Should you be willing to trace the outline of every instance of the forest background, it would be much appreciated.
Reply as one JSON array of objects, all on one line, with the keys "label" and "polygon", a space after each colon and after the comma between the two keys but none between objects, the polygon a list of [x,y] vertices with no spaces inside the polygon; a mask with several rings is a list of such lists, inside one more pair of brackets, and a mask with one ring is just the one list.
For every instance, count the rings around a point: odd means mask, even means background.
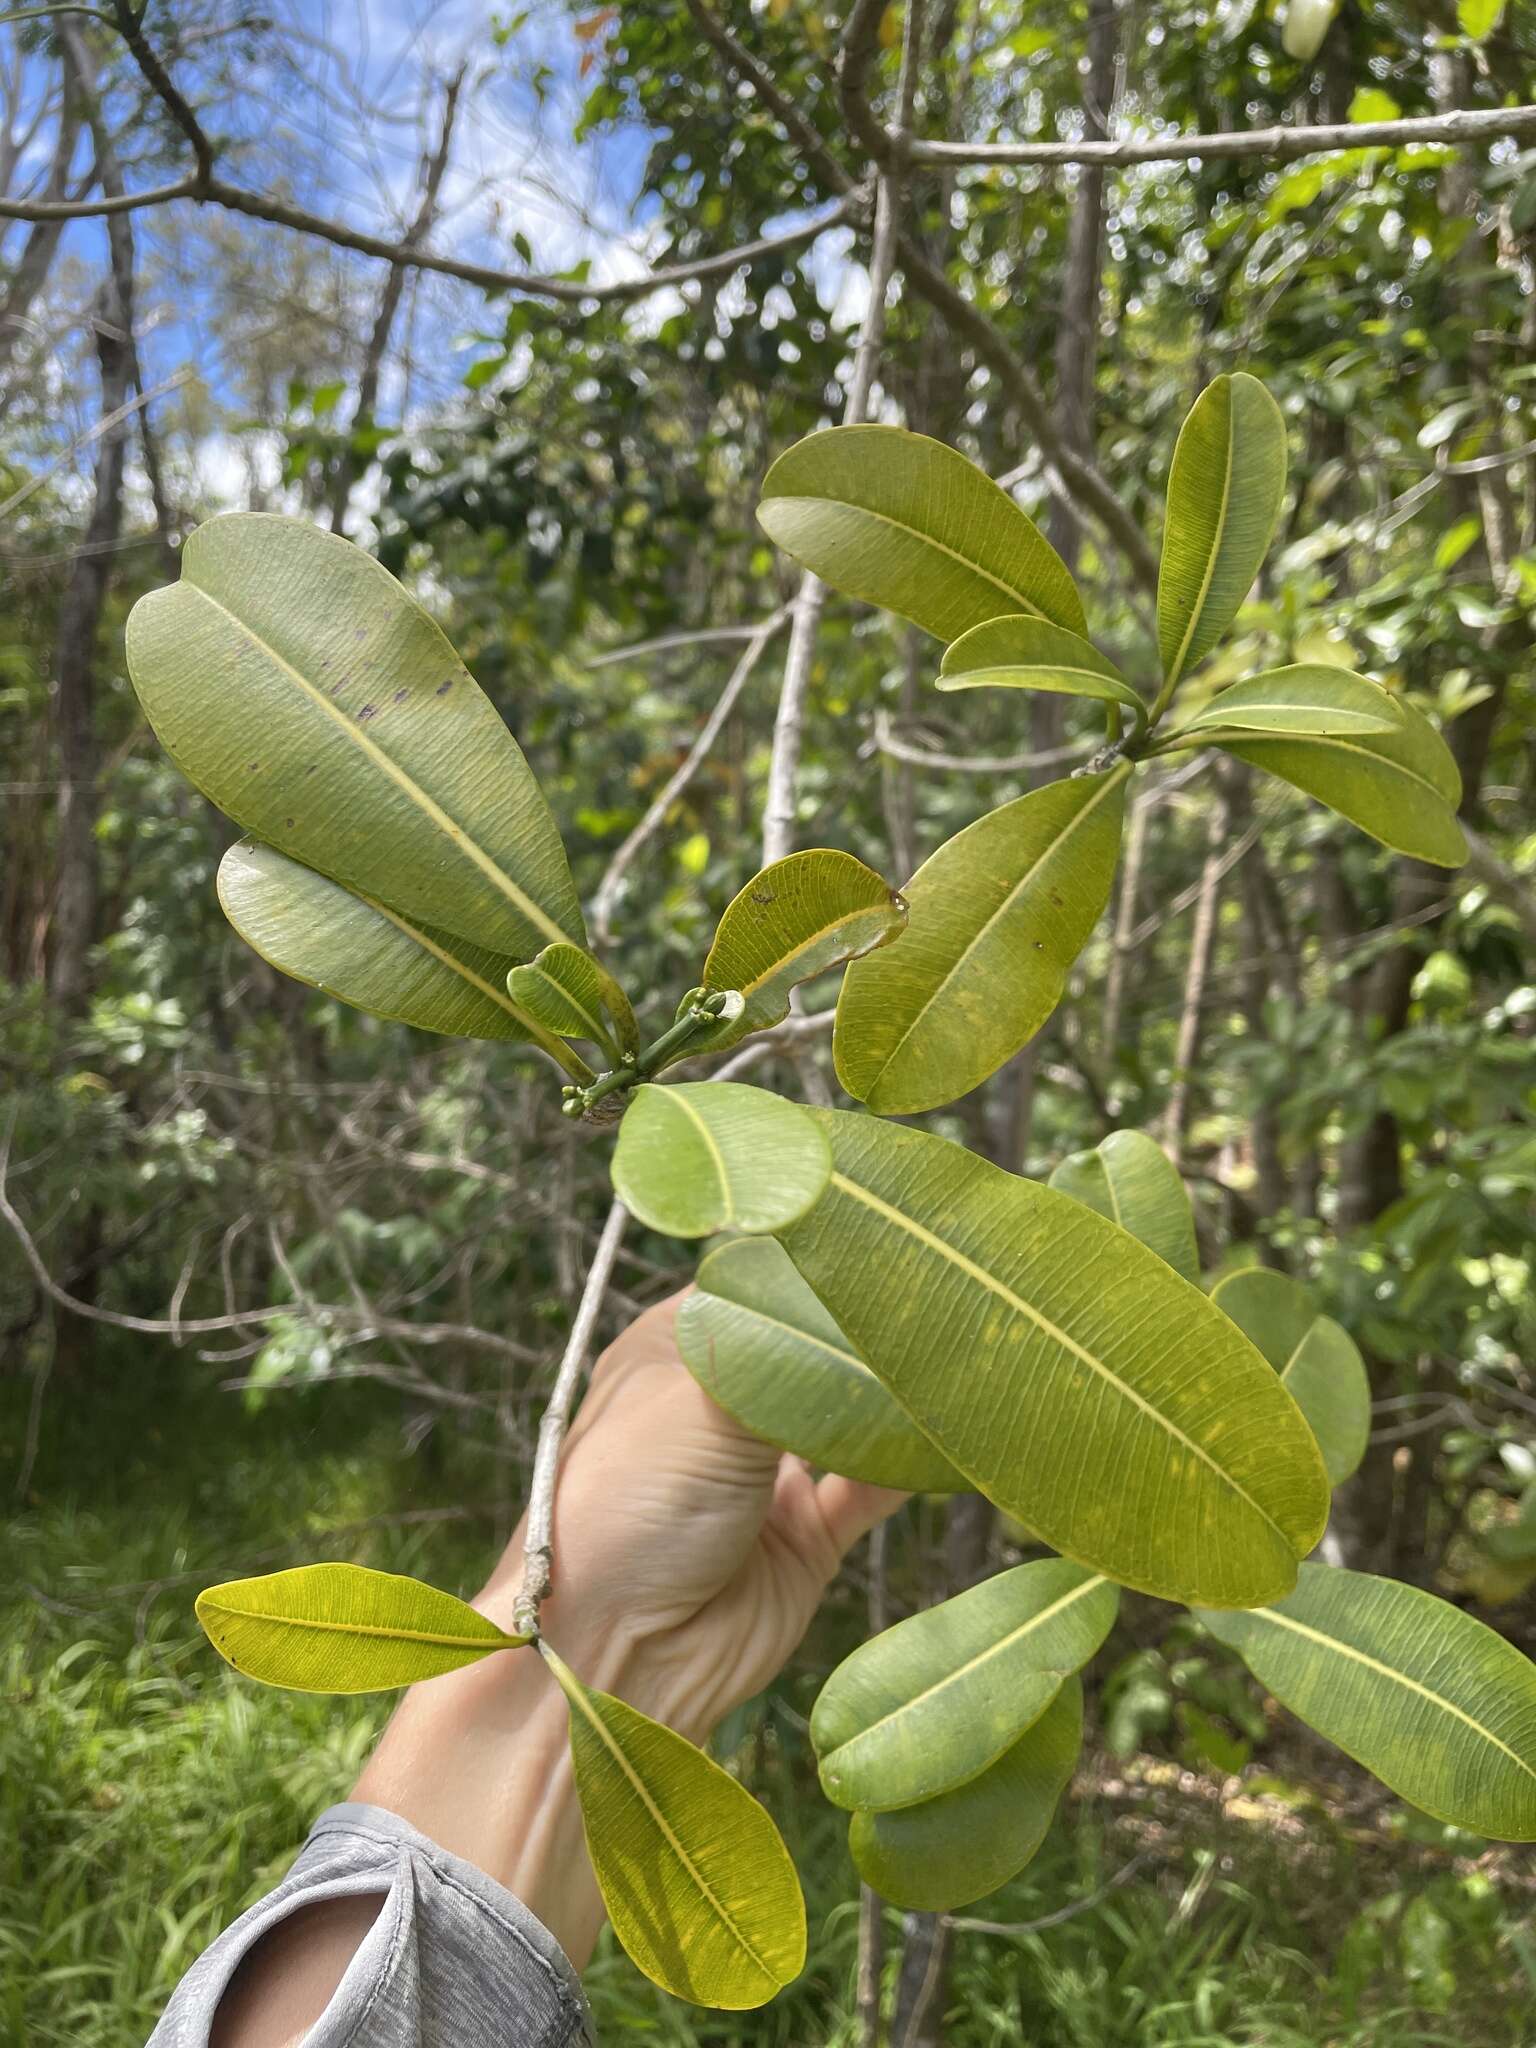
[{"label": "forest background", "polygon": [[[781,834],[854,852],[897,882],[968,819],[1087,756],[1099,735],[1089,708],[1004,692],[938,697],[925,636],[836,597],[813,619],[798,575],[753,524],[758,484],[776,452],[841,412],[870,289],[869,110],[895,103],[900,9],[660,0],[638,7],[181,0],[149,9],[138,51],[91,9],[0,17],[0,1609],[0,2040],[130,2048],[202,1945],[281,1871],[318,1807],[345,1793],[384,1707],[254,1692],[217,1662],[192,1619],[200,1584],[322,1555],[471,1588],[523,1497],[532,1432],[606,1203],[606,1143],[569,1124],[526,1053],[448,1043],[345,1010],[268,970],[222,922],[211,881],[229,831],[153,743],[124,676],[122,621],[200,518],[235,507],[303,512],[377,551],[440,616],[550,793],[599,941],[641,991],[686,986],[720,910],[757,865],[785,670],[807,659],[802,752]],[[1530,1218],[1536,1191],[1536,848],[1530,620],[1536,597],[1536,122],[1498,119],[1536,98],[1536,11],[1522,0],[1291,0],[1327,32],[1299,58],[1268,0],[928,0],[910,79],[911,138],[872,414],[954,442],[1012,489],[1079,574],[1094,636],[1135,674],[1152,646],[1144,571],[1179,419],[1213,374],[1251,370],[1286,411],[1293,478],[1279,538],[1231,650],[1232,669],[1305,658],[1361,668],[1407,691],[1441,723],[1462,768],[1472,860],[1457,874],[1396,858],[1294,793],[1203,757],[1172,766],[1134,807],[1118,894],[1059,1011],[995,1080],[924,1123],[1032,1176],[1119,1126],[1152,1130],[1186,1176],[1208,1265],[1258,1260],[1305,1278],[1366,1352],[1376,1399],[1372,1447],[1330,1533],[1338,1558],[1439,1589],[1536,1650],[1536,1384]],[[778,1817],[808,1883],[813,1961],[791,1994],[741,2019],[678,2007],[606,1948],[588,1978],[600,2026],[675,2043],[1039,2043],[1041,2048],[1525,2043],[1536,2025],[1530,1860],[1412,1815],[1284,1717],[1196,1625],[1129,1598],[1092,1709],[1090,1759],[1040,1859],[992,1902],[957,1917],[883,1913],[860,1895],[837,1818],[816,1800],[806,1719],[820,1676],[867,1631],[1029,1553],[983,1503],[923,1501],[851,1565],[794,1666],[716,1741]],[[687,1280],[682,1246],[632,1232],[606,1327]],[[759,1075],[798,1093],[827,1087],[826,1034],[812,1023],[770,1042]],[[1360,131],[1326,153],[1268,133],[1321,122]],[[1016,145],[1017,163],[946,157],[943,144]],[[1200,151],[1165,139],[1244,131],[1244,145]],[[1496,131],[1456,140],[1463,109]]]}]

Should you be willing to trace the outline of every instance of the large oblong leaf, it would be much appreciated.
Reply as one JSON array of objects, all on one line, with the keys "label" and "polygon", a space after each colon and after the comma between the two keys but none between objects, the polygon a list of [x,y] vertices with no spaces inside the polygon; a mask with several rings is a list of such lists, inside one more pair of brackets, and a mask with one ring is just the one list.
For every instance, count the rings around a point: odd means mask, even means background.
[{"label": "large oblong leaf", "polygon": [[1172,460],[1158,593],[1158,631],[1165,683],[1171,686],[1206,656],[1230,626],[1262,563],[1278,518],[1286,478],[1286,436],[1280,409],[1262,384],[1244,372],[1219,376],[1200,394],[1182,427]]},{"label": "large oblong leaf", "polygon": [[1441,866],[1457,867],[1466,860],[1466,841],[1455,811],[1461,795],[1461,777],[1448,747],[1426,717],[1405,703],[1400,724],[1390,732],[1347,735],[1289,735],[1281,739],[1223,737],[1217,742],[1232,755],[1277,776],[1324,803],[1392,850]]},{"label": "large oblong leaf", "polygon": [[133,684],[156,735],[188,778],[243,828],[296,859],[403,913],[517,959],[553,940],[585,937],[579,903],[553,818],[517,744],[436,623],[377,562],[351,543],[298,519],[234,513],[199,526],[182,549],[181,581],[140,599],[127,622],[127,656]]},{"label": "large oblong leaf", "polygon": [[850,1824],[848,1845],[863,1880],[890,1903],[907,1910],[943,1911],[969,1904],[1007,1882],[1030,1862],[1042,1844],[1061,1797],[1069,1783],[1082,1746],[1082,1683],[1070,1677],[1042,1716],[980,1776],[942,1796],[898,1811],[855,1813]]},{"label": "large oblong leaf", "polygon": [[851,1113],[811,1111],[833,1145],[833,1176],[813,1215],[780,1234],[793,1260],[855,1347],[922,1428],[976,1487],[1059,1551],[1119,1582],[1164,1598],[1194,1598],[1209,1606],[1239,1606],[1278,1598],[1294,1584],[1297,1557],[1314,1547],[1326,1521],[1330,1490],[1316,1445],[1298,1409],[1258,1351],[1203,1294],[1123,1230],[1063,1194],[1008,1174],[943,1138]]},{"label": "large oblong leaf", "polygon": [[1401,703],[1371,679],[1326,664],[1298,664],[1252,676],[1223,689],[1180,728],[1180,735],[1234,733],[1326,735],[1392,732],[1404,722]]},{"label": "large oblong leaf", "polygon": [[1211,1291],[1211,1300],[1245,1332],[1274,1368],[1306,1418],[1318,1442],[1331,1483],[1336,1487],[1357,1470],[1367,1447],[1371,1422],[1371,1391],[1364,1363],[1351,1337],[1335,1320],[1318,1312],[1305,1288],[1288,1276],[1256,1266],[1227,1275]]},{"label": "large oblong leaf", "polygon": [[1119,1591],[1104,1578],[1064,1559],[1047,1559],[1015,1567],[903,1621],[862,1645],[830,1675],[814,1707],[810,1726],[824,1792],[835,1805],[874,1812],[910,1806],[961,1786],[984,1771],[1038,1719],[1060,1690],[1064,1679],[1092,1658],[1115,1621]]},{"label": "large oblong leaf", "polygon": [[1397,1582],[1320,1564],[1305,1564],[1293,1595],[1278,1604],[1250,1613],[1200,1615],[1215,1635],[1235,1649],[1275,1698],[1409,1801],[1442,1820],[1501,1840],[1536,1841],[1536,1667],[1509,1642],[1470,1615],[1426,1592]]},{"label": "large oblong leaf", "polygon": [[812,849],[792,854],[761,871],[734,898],[722,916],[705,963],[702,988],[708,993],[737,992],[744,998],[740,1015],[690,1043],[688,1053],[720,1050],[785,1018],[792,988],[834,967],[880,948],[902,933],[906,920],[906,903],[877,873],[849,854],[831,849]]},{"label": "large oblong leaf", "polygon": [[967,1490],[967,1483],[903,1411],[853,1350],[779,1244],[771,1238],[740,1238],[711,1249],[699,1266],[695,1286],[679,1307],[675,1326],[679,1350],[689,1370],[718,1404],[761,1438],[826,1469],[855,1479],[909,1491],[950,1492]]},{"label": "large oblong leaf", "polygon": [[943,692],[980,687],[1007,687],[1094,698],[1119,704],[1131,710],[1138,731],[1146,725],[1148,708],[1113,663],[1081,635],[1024,614],[993,619],[971,629],[945,650],[936,686]]},{"label": "large oblong leaf", "polygon": [[729,1081],[642,1086],[635,1091],[621,1123],[611,1169],[615,1192],[645,1225],[678,1237],[703,1237],[727,1229],[755,1232],[778,1230],[805,1213],[819,1198],[831,1167],[827,1140],[806,1109],[761,1089]]},{"label": "large oblong leaf", "polygon": [[787,1849],[767,1812],[733,1777],[681,1736],[610,1695],[586,1687],[545,1644],[541,1650],[567,1700],[576,1783],[591,1860],[614,1931],[630,1957],[651,1980],[674,1995],[704,2005],[739,2011],[763,2005],[799,1973],[805,1959],[806,1925],[803,1895]]},{"label": "large oblong leaf", "polygon": [[252,839],[243,839],[227,850],[218,869],[217,891],[225,916],[247,944],[281,972],[369,1013],[444,1034],[477,1039],[531,1041],[540,1036],[506,992],[507,959],[404,917]]},{"label": "large oblong leaf", "polygon": [[508,1635],[467,1603],[415,1580],[342,1562],[298,1567],[208,1588],[196,1597],[196,1615],[211,1643],[233,1668],[268,1685],[309,1692],[353,1693],[402,1687],[459,1668],[496,1651],[525,1644],[525,1636]]},{"label": "large oblong leaf", "polygon": [[765,479],[757,518],[775,543],[838,590],[889,609],[948,643],[987,619],[1006,614],[1030,613],[1081,633],[1086,625],[1081,600],[1064,562],[1008,494],[959,452],[935,440],[887,425],[858,425],[825,430],[797,443],[775,461]]},{"label": "large oblong leaf", "polygon": [[1145,1133],[1127,1130],[1111,1133],[1097,1148],[1073,1154],[1061,1161],[1049,1177],[1049,1186],[1083,1203],[1131,1233],[1191,1283],[1199,1280],[1199,1262],[1192,1209],[1181,1175],[1161,1147]]},{"label": "large oblong leaf", "polygon": [[1106,774],[1059,781],[990,812],[938,848],[904,889],[909,924],[899,944],[852,965],[844,979],[834,1027],[834,1062],[843,1088],[881,1114],[915,1113],[954,1100],[990,1075],[1028,1040],[1057,1006],[1071,966],[1108,901],[1122,831],[1127,765],[1121,764]]},{"label": "large oblong leaf", "polygon": [[513,967],[507,975],[508,990],[521,1009],[554,1034],[591,1043],[612,1058],[639,1052],[639,1034],[633,1010],[621,987],[595,957],[569,942],[561,941],[544,948],[531,962]]}]

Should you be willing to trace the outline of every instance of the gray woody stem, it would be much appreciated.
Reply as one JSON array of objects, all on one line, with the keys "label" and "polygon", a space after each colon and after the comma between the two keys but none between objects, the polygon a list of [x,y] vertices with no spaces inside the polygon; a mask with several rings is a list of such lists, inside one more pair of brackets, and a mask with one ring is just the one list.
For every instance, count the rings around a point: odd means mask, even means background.
[{"label": "gray woody stem", "polygon": [[540,1605],[551,1588],[553,1557],[552,1520],[557,1469],[569,1417],[588,1358],[595,1329],[628,1220],[628,1210],[616,1199],[609,1208],[550,1397],[540,1423],[528,1504],[523,1553],[523,1578],[513,1610],[513,1632],[536,1638]]}]

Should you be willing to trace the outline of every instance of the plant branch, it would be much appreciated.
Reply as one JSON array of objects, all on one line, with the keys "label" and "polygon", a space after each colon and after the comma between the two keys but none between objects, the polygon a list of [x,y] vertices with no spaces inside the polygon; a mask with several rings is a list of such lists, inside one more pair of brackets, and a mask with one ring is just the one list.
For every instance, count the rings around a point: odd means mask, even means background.
[{"label": "plant branch", "polygon": [[873,746],[876,751],[917,766],[962,773],[1013,774],[1081,759],[1098,744],[1092,740],[1082,740],[1047,749],[1002,756],[977,756],[953,754],[936,749],[921,748],[898,737],[889,714],[883,710],[876,713]]},{"label": "plant branch", "polygon": [[539,1607],[551,1588],[553,1565],[553,1510],[556,1475],[566,1428],[628,1220],[628,1210],[617,1198],[610,1206],[586,1280],[567,1343],[539,1429],[526,1516],[522,1581],[513,1610],[513,1632],[537,1639]]}]

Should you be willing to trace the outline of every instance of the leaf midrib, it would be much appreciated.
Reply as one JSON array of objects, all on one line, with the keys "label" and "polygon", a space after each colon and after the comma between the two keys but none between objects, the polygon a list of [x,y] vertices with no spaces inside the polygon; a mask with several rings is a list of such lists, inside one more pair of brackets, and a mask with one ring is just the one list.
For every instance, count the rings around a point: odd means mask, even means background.
[{"label": "leaf midrib", "polygon": [[1207,603],[1217,564],[1220,558],[1231,494],[1231,483],[1236,445],[1235,402],[1229,385],[1227,397],[1226,449],[1222,491],[1212,543],[1196,601],[1191,610],[1187,625],[1165,678],[1168,683],[1175,683],[1182,676],[1189,649]]},{"label": "leaf midrib", "polygon": [[491,1636],[455,1635],[381,1625],[332,1621],[235,1608],[206,1599],[202,1604],[205,1612],[235,1620],[255,1622],[265,1626],[294,1629],[301,1632],[315,1631],[419,1644],[435,1647],[474,1649],[483,1652],[521,1646],[527,1638],[498,1634]]},{"label": "leaf midrib", "polygon": [[663,1099],[682,1111],[685,1117],[697,1130],[710,1156],[720,1187],[723,1210],[722,1227],[730,1225],[735,1220],[736,1210],[733,1192],[724,1156],[707,1122],[688,1102],[677,1087],[658,1090]]},{"label": "leaf midrib", "polygon": [[[1094,1574],[1079,1584],[934,1683],[847,1738],[822,1760],[824,1766],[829,1765],[855,1743],[862,1743],[893,1722],[917,1710],[1043,1625],[1078,1599],[1108,1582],[1103,1574]],[[1064,1678],[1069,1674],[1052,1667],[1043,1667],[1040,1675]]]},{"label": "leaf midrib", "polygon": [[893,516],[864,505],[826,495],[788,493],[777,497],[777,502],[787,504],[828,505],[887,526],[948,557],[1017,602],[1023,612],[1048,624],[1059,624],[1032,599],[953,547]]},{"label": "leaf midrib", "polygon": [[[1279,1536],[1289,1552],[1295,1550],[1290,1538],[1264,1506],[1196,1440],[1190,1437],[1118,1374],[1000,1280],[915,1220],[834,1170],[829,1184],[888,1217],[997,1296],[1105,1380],[1121,1396],[1152,1419],[1156,1425],[1210,1469],[1222,1483],[1248,1505]],[[941,1446],[946,1456],[954,1457],[948,1446]]]},{"label": "leaf midrib", "polygon": [[475,864],[525,920],[554,940],[568,942],[569,936],[426,791],[301,672],[237,614],[202,586],[187,578],[183,586],[214,608],[284,673],[382,773],[386,774],[439,832],[461,853]]},{"label": "leaf midrib", "polygon": [[1451,800],[1420,772],[1371,749],[1337,735],[1305,734],[1249,734],[1238,731],[1231,743],[1220,733],[1204,735],[1210,743],[1223,745],[1234,751],[1236,745],[1296,745],[1332,748],[1348,753],[1364,756],[1375,765],[1417,784],[1448,810],[1454,810]]},{"label": "leaf midrib", "polygon": [[1255,1618],[1283,1627],[1360,1664],[1422,1697],[1432,1705],[1462,1722],[1476,1734],[1498,1749],[1536,1782],[1536,1768],[1492,1731],[1455,1703],[1407,1674],[1399,1671],[1338,1638],[1282,1614],[1274,1608],[1259,1610]]},{"label": "leaf midrib", "polygon": [[[738,991],[746,1000],[789,968],[823,940],[859,919],[883,913],[895,918],[897,914],[891,900],[885,905],[873,903],[839,915],[782,954],[756,978],[739,985]],[[708,962],[706,962],[706,990],[716,992],[708,974]],[[826,963],[827,969],[838,964],[835,959]]]}]

